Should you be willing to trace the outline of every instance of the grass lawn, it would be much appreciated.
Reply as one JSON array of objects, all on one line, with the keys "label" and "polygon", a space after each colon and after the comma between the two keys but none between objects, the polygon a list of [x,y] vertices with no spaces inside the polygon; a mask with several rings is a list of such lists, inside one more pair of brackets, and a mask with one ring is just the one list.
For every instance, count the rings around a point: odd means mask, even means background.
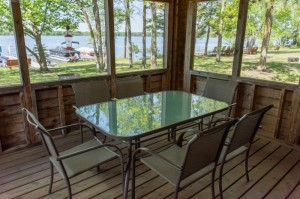
[{"label": "grass lawn", "polygon": [[[279,82],[283,82],[297,84],[299,80],[300,76],[300,62],[288,62],[288,57],[296,57],[300,58],[300,48],[280,48],[279,52],[271,49],[269,51],[267,59],[267,71],[261,71],[257,69],[260,54],[259,53],[251,55],[245,53],[243,56],[241,75],[243,77],[247,77],[268,80]],[[221,74],[231,75],[232,69],[233,60],[233,56],[221,56],[221,62],[216,62],[214,57],[194,57],[194,69],[196,70]]]},{"label": "grass lawn", "polygon": [[[94,76],[101,75],[106,75],[108,72],[97,73],[96,68],[95,61],[81,61],[70,63],[64,63],[58,64],[54,66],[50,66],[48,72],[41,72],[38,68],[30,67],[30,77],[32,83],[41,82],[54,81],[58,80],[58,75],[64,74],[68,74],[73,73],[80,74],[80,77]],[[8,68],[0,67],[0,86],[4,86],[20,84],[20,80],[19,69],[18,67]],[[143,69],[140,67],[142,62],[141,60],[138,60],[133,63],[133,67],[131,68],[128,67],[128,59],[119,58],[121,59],[116,59],[116,67],[117,73],[131,72],[133,71],[150,70],[150,60],[147,60],[147,69]],[[162,57],[157,60],[158,64],[158,68],[162,68]]]}]

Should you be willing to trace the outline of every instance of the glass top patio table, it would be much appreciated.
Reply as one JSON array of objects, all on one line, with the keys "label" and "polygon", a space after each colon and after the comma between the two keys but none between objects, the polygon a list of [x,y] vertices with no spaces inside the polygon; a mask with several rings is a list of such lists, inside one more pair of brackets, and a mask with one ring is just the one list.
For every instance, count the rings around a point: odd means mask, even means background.
[{"label": "glass top patio table", "polygon": [[105,102],[81,107],[76,110],[76,114],[82,119],[109,137],[124,141],[129,141],[143,137],[167,129],[195,120],[224,111],[230,106],[227,103],[210,99],[197,95],[180,91],[161,91],[163,92],[151,93],[139,96]]}]

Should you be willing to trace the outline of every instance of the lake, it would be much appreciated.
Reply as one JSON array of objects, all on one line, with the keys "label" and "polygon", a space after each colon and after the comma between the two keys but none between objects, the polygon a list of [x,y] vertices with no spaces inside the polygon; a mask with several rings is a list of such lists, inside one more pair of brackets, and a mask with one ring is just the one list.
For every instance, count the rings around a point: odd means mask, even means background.
[{"label": "lake", "polygon": [[[6,56],[10,55],[12,56],[16,56],[16,49],[15,40],[13,35],[9,36],[0,36],[0,45],[2,48],[2,55]],[[46,48],[47,49],[52,49],[58,46],[60,46],[61,42],[64,42],[64,36],[42,36],[42,41]],[[117,36],[115,42],[116,47],[115,48],[115,54],[117,58],[123,57],[124,37]],[[90,43],[90,36],[74,36],[72,41],[77,41],[80,43],[78,47],[93,47]],[[138,59],[142,57],[142,37],[138,37],[134,36],[132,39],[133,44],[138,46],[140,52],[135,54],[133,58]],[[195,51],[196,52],[204,51],[205,40],[197,38],[196,44]],[[158,54],[162,54],[163,50],[163,38],[158,36],[157,40],[157,44]],[[35,45],[34,40],[27,36],[25,38],[25,42],[28,47],[32,49]],[[217,44],[217,38],[211,38],[208,47],[209,51],[213,49]],[[146,41],[147,49],[147,56],[150,56],[151,37],[147,37]],[[226,45],[226,42],[223,43]]]}]

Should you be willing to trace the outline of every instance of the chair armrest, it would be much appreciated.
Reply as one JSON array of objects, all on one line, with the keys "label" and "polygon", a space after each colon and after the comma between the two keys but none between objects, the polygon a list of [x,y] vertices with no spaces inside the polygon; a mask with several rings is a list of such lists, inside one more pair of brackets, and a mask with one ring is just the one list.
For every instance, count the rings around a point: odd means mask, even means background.
[{"label": "chair armrest", "polygon": [[177,140],[176,144],[180,147],[182,147],[182,143],[184,140],[184,138],[183,138],[186,133],[188,132],[193,134],[197,134],[201,133],[201,130],[192,129],[188,129],[188,130],[181,133],[180,134]]},{"label": "chair armrest", "polygon": [[52,132],[52,131],[56,131],[68,128],[79,126],[84,126],[92,130],[92,128],[86,124],[82,123],[75,123],[77,124],[73,124],[65,126],[55,128],[47,130],[47,131]]},{"label": "chair armrest", "polygon": [[171,162],[169,160],[162,156],[152,150],[148,148],[143,147],[141,148],[136,149],[133,155],[134,160],[136,155],[139,151],[142,151],[152,155],[160,159],[167,164],[175,168],[176,169],[181,169],[182,167]]},{"label": "chair armrest", "polygon": [[61,160],[65,159],[81,154],[94,150],[105,147],[111,147],[117,149],[120,154],[115,153],[118,157],[122,157],[123,160],[123,155],[120,149],[117,147],[113,145],[109,144],[102,144],[104,145],[100,145],[84,149],[73,153],[67,154],[57,157],[57,160]]},{"label": "chair armrest", "polygon": [[80,126],[84,126],[88,128],[92,133],[94,136],[95,134],[94,129],[93,129],[88,125],[84,123],[76,123],[78,124],[73,124],[69,125],[56,128],[47,130],[50,134],[51,132],[60,130],[73,127]]}]

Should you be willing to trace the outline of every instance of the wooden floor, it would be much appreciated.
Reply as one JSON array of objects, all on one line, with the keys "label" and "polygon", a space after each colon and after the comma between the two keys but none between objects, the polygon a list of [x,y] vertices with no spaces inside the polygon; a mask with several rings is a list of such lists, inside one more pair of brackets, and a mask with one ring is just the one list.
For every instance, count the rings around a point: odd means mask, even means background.
[{"label": "wooden floor", "polygon": [[[238,156],[226,164],[224,178],[223,176],[224,197],[229,199],[238,198],[252,198],[250,199],[265,198],[275,199],[278,198],[300,198],[300,152],[275,143],[270,142],[261,138],[257,138],[251,150],[251,156],[249,160],[250,172],[250,182],[247,183],[244,174],[244,164],[242,161],[242,156]],[[45,149],[41,146],[37,146],[29,149],[0,156],[0,199],[13,198],[22,198],[26,199],[45,198],[67,198],[67,191],[65,182],[58,173],[55,173],[53,190],[52,194],[48,195],[49,172],[49,165]],[[118,160],[116,159],[102,166],[102,171],[99,175],[96,169],[91,170],[71,179],[73,198],[85,199],[88,198],[101,198],[105,199],[116,198],[121,198],[121,178],[119,168]],[[160,199],[161,198],[173,198],[173,188],[165,180],[158,176],[143,165],[138,164],[137,168],[136,193],[136,198]],[[180,192],[179,198],[211,198],[210,179],[210,174]],[[75,145],[79,143],[78,135],[74,134],[56,142],[61,150]],[[144,144],[144,145],[156,150],[162,150],[168,143],[165,136],[160,138]],[[123,144],[118,145],[125,149]],[[216,184],[216,190],[218,190],[217,183]]]}]

